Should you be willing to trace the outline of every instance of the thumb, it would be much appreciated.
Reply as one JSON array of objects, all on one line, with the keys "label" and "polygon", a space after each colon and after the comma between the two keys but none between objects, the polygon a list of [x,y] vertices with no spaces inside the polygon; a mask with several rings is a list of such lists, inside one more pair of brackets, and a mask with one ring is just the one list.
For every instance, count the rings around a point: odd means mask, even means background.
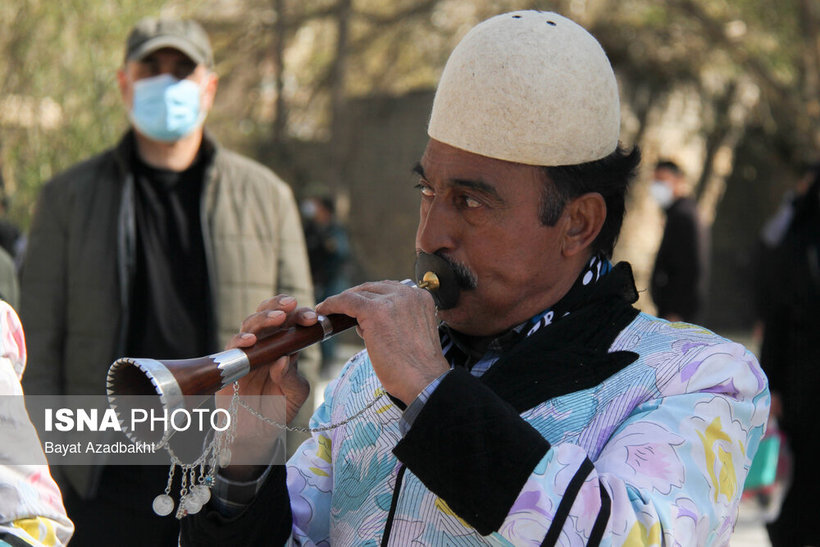
[{"label": "thumb", "polygon": [[288,374],[290,367],[290,358],[287,356],[283,356],[276,360],[269,368],[269,378],[276,384],[281,384],[284,378]]}]

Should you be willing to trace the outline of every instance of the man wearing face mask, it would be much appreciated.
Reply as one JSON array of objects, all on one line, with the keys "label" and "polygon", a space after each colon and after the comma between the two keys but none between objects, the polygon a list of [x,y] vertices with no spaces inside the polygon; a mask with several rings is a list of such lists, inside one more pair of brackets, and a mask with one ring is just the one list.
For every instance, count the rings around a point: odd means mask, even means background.
[{"label": "man wearing face mask", "polygon": [[[22,316],[30,346],[29,367],[25,386],[27,394],[105,394],[105,373],[114,359],[123,355],[176,359],[204,355],[221,349],[253,303],[282,291],[313,300],[308,262],[298,210],[289,187],[267,168],[219,146],[203,127],[217,89],[212,50],[204,29],[193,21],[148,18],[138,22],[127,38],[124,65],[116,75],[132,126],[117,146],[77,165],[46,184],[39,199],[22,274]],[[62,476],[66,506],[77,527],[72,545],[177,545],[177,519],[162,519],[151,512],[151,501],[165,486],[169,468],[110,466],[104,468],[66,467]],[[303,366],[316,375],[319,355],[309,352]]]},{"label": "man wearing face mask", "polygon": [[664,160],[657,162],[650,193],[666,214],[667,220],[651,279],[651,293],[660,317],[673,321],[702,322],[702,311],[708,286],[709,266],[709,233],[699,216],[696,202],[689,194],[689,187],[682,169],[673,161]]}]

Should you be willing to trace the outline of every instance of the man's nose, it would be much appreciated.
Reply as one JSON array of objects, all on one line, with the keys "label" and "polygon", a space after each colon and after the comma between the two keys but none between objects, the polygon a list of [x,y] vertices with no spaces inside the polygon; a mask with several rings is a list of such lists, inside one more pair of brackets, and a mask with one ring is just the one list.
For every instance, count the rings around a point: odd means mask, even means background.
[{"label": "man's nose", "polygon": [[457,237],[457,228],[453,212],[449,210],[445,203],[438,199],[434,199],[429,205],[423,205],[420,211],[420,217],[416,240],[416,245],[418,249],[431,254],[443,250],[451,250],[455,248]]}]

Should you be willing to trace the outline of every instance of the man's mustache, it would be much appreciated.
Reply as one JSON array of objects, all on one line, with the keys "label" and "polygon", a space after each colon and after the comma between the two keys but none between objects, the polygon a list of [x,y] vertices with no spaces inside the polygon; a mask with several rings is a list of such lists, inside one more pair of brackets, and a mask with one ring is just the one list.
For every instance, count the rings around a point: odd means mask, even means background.
[{"label": "man's mustache", "polygon": [[432,254],[434,254],[446,262],[453,271],[455,273],[456,281],[460,289],[465,290],[471,290],[477,288],[477,276],[464,264],[449,257],[439,250]]}]

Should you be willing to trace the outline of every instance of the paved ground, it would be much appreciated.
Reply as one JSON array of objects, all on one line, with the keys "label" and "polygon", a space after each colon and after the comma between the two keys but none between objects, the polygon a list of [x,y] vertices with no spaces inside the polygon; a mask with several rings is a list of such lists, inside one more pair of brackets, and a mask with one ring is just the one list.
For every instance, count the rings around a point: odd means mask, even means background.
[{"label": "paved ground", "polygon": [[771,547],[762,519],[752,501],[743,501],[741,507],[734,534],[730,543],[731,547]]}]

